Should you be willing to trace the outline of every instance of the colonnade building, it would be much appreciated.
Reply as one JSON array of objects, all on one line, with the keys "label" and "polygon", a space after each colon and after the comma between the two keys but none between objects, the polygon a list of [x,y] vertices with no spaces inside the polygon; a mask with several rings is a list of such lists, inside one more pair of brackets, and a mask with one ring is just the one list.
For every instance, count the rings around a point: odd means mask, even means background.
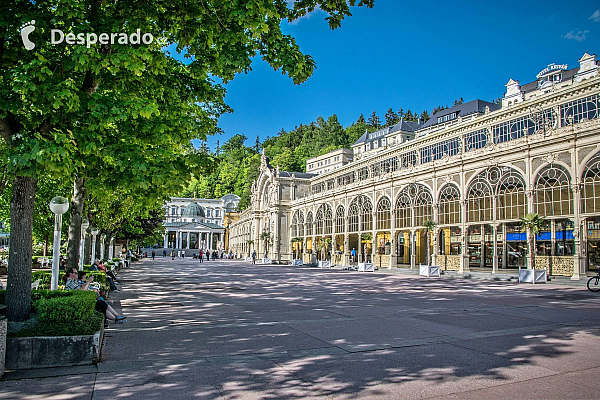
[{"label": "colonnade building", "polygon": [[353,263],[352,248],[360,260],[370,260],[380,267],[412,267],[425,262],[427,221],[435,221],[431,244],[433,263],[447,270],[465,271],[474,270],[495,273],[525,265],[527,253],[527,236],[521,228],[520,218],[529,213],[537,213],[546,218],[544,228],[536,236],[536,268],[544,268],[552,275],[562,275],[578,279],[600,264],[600,76],[596,56],[585,53],[575,68],[553,64],[542,70],[532,82],[523,85],[512,79],[506,84],[506,93],[499,104],[476,100],[437,112],[424,125],[402,124],[363,137],[353,146],[355,159],[330,171],[313,174],[279,171],[263,155],[258,179],[253,183],[251,204],[230,227],[229,248],[245,255],[256,249],[261,256],[266,253],[273,261],[284,263],[300,257],[308,264],[324,256],[338,265]]},{"label": "colonnade building", "polygon": [[173,197],[164,205],[165,214],[163,224],[165,230],[163,248],[173,250],[190,250],[190,252],[202,250],[224,250],[226,214],[237,210],[240,199],[238,195],[228,194],[218,199],[204,199]]}]

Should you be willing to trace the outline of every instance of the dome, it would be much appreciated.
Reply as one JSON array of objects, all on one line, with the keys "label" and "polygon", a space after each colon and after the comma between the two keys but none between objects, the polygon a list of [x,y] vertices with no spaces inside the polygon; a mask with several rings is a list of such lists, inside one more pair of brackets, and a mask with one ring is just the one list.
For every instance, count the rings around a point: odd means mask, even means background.
[{"label": "dome", "polygon": [[192,202],[187,206],[185,208],[182,215],[183,218],[204,218],[205,214],[204,210],[199,204],[194,201],[195,202]]}]

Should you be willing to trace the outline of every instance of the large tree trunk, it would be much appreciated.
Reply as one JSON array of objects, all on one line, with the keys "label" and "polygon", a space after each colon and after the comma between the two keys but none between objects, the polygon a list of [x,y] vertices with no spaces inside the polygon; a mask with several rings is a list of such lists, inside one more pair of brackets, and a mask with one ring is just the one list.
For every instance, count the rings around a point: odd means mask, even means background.
[{"label": "large tree trunk", "polygon": [[67,258],[67,267],[78,269],[79,263],[80,244],[81,236],[81,230],[82,214],[86,192],[84,178],[76,178],[74,182],[74,187],[70,210],[70,221],[68,235]]},{"label": "large tree trunk", "polygon": [[24,321],[30,318],[31,296],[32,242],[32,228],[35,194],[37,187],[37,178],[17,176],[13,184],[13,192],[10,209],[11,219],[11,238],[9,252],[9,261],[6,300],[8,319],[12,321]]}]

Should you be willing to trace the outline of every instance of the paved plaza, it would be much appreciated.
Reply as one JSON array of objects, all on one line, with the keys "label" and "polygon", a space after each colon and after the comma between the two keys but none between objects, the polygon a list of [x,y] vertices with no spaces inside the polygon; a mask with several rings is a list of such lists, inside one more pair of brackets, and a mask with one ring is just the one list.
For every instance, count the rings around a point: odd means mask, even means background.
[{"label": "paved plaza", "polygon": [[422,277],[392,273],[364,273],[283,266],[264,266],[229,260],[205,262],[189,259],[160,258],[135,263],[119,275],[124,290],[111,296],[112,303],[130,318],[124,325],[111,325],[107,331],[100,365],[10,372],[0,383],[0,399],[299,399],[307,398],[350,399],[442,398],[447,399],[517,398],[532,399],[599,399],[600,387],[594,382],[600,371],[600,295],[588,292],[583,286],[533,285],[489,281]]}]

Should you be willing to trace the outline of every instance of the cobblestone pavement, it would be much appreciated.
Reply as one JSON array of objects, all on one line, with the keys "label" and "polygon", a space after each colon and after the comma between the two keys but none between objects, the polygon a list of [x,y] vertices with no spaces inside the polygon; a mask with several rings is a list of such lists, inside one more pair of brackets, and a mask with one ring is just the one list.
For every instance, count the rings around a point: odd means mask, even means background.
[{"label": "cobblestone pavement", "polygon": [[327,399],[364,399],[438,398],[458,399],[506,398],[545,399],[599,399],[600,389],[593,379],[600,370],[600,296],[580,287],[547,284],[531,285],[502,282],[421,277],[410,275],[323,270],[285,266],[264,266],[229,260],[200,263],[192,259],[171,260],[163,257],[136,263],[119,274],[124,289],[110,297],[116,308],[128,316],[128,323],[111,326],[106,332],[101,364],[91,366],[8,372],[0,383],[0,399],[284,399],[322,398]]}]

